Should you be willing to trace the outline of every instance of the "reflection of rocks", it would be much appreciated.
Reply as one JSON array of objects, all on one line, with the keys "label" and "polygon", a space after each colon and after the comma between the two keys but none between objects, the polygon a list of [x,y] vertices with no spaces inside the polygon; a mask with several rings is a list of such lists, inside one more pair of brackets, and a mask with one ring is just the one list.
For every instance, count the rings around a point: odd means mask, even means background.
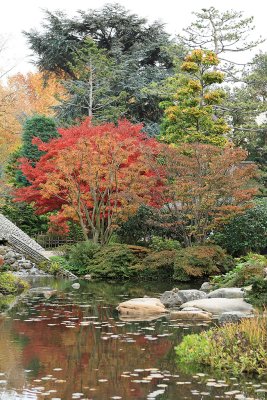
[{"label": "reflection of rocks", "polygon": [[136,315],[130,314],[132,315],[124,314],[120,314],[119,317],[120,320],[126,322],[134,322],[149,321],[153,321],[163,317],[163,314],[156,314],[151,315],[147,314],[142,315],[138,314]]},{"label": "reflection of rocks", "polygon": [[202,299],[188,302],[183,304],[181,307],[183,309],[186,307],[195,307],[205,311],[210,312],[213,314],[221,314],[225,312],[240,311],[238,312],[250,313],[253,311],[253,307],[247,302],[240,298],[233,299],[223,298],[209,298],[205,299]]},{"label": "reflection of rocks", "polygon": [[205,292],[193,289],[187,290],[180,290],[175,288],[171,291],[167,291],[162,294],[160,298],[161,302],[167,307],[175,307],[180,306],[184,303],[189,301],[201,299],[207,296]]},{"label": "reflection of rocks", "polygon": [[138,315],[151,314],[163,314],[168,312],[164,305],[162,303],[159,299],[155,298],[143,297],[145,298],[138,298],[130,300],[120,303],[117,309],[121,315]]},{"label": "reflection of rocks", "polygon": [[53,289],[49,287],[39,287],[35,288],[31,288],[30,291],[32,293],[40,294],[44,296],[47,300],[48,299],[54,295],[56,295],[58,293],[57,290]]},{"label": "reflection of rocks", "polygon": [[77,282],[75,283],[74,283],[71,285],[73,289],[77,289],[76,290],[80,288],[80,284]]},{"label": "reflection of rocks", "polygon": [[236,298],[243,298],[244,296],[244,291],[242,288],[238,288],[232,287],[234,288],[223,288],[217,289],[211,292],[207,295],[207,298],[229,298],[227,299]]},{"label": "reflection of rocks", "polygon": [[195,309],[193,310],[189,308],[181,311],[171,311],[170,314],[170,319],[192,320],[195,321],[193,320],[211,321],[212,317],[212,314],[208,312],[202,311],[198,309]]},{"label": "reflection of rocks", "polygon": [[0,271],[2,265],[2,269],[3,267],[7,266],[7,269],[15,275],[20,277],[35,276],[47,276],[48,274],[41,270],[36,267],[35,263],[30,260],[25,258],[22,254],[13,249],[8,245],[0,245],[0,256],[2,261],[0,264]]}]

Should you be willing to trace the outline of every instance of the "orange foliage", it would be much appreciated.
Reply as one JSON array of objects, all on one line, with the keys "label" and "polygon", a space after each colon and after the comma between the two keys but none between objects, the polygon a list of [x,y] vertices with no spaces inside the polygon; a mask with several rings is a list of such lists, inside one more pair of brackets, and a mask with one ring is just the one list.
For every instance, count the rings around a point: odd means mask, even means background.
[{"label": "orange foliage", "polygon": [[171,183],[169,190],[169,203],[167,207],[176,224],[177,228],[181,230],[184,240],[187,245],[191,245],[192,240],[201,243],[206,239],[208,234],[216,226],[223,223],[228,219],[250,206],[249,202],[258,190],[250,185],[250,179],[256,176],[256,166],[252,163],[244,163],[247,156],[247,152],[239,148],[233,148],[229,146],[225,148],[220,148],[216,146],[196,143],[197,144],[185,144],[176,148],[169,148],[166,154],[166,163]]},{"label": "orange foliage", "polygon": [[20,140],[19,135],[21,128],[20,124],[18,120],[14,111],[14,103],[16,98],[14,93],[8,88],[0,84],[0,161],[0,166],[2,166],[7,159],[8,155],[17,148]]},{"label": "orange foliage", "polygon": [[51,76],[49,78],[45,79],[42,73],[34,73],[30,72],[25,75],[19,73],[9,79],[9,87],[16,95],[17,108],[26,115],[39,114],[47,116],[53,116],[54,114],[52,107],[58,104],[57,95],[64,96],[64,90],[62,86],[55,77]]}]

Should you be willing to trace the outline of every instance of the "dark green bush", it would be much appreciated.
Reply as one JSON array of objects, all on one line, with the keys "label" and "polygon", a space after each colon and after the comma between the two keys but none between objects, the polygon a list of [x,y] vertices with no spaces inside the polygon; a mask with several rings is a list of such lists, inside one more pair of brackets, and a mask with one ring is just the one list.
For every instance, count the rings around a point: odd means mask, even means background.
[{"label": "dark green bush", "polygon": [[155,232],[149,221],[153,218],[153,209],[147,206],[143,205],[138,210],[136,214],[132,216],[125,222],[119,228],[116,233],[121,243],[132,244],[137,245],[142,244],[147,245],[150,243],[152,235]]},{"label": "dark green bush", "polygon": [[93,278],[102,279],[122,280],[131,278],[136,274],[130,267],[135,264],[138,260],[137,251],[135,255],[130,247],[134,247],[136,251],[137,250],[135,246],[129,246],[121,244],[114,244],[101,248],[101,250],[96,252],[90,260],[88,261],[85,273],[92,274]]},{"label": "dark green bush", "polygon": [[173,220],[168,213],[149,206],[142,205],[139,209],[136,214],[131,217],[125,222],[124,222],[116,232],[118,238],[121,243],[149,246],[151,244],[153,236],[164,237],[162,238],[169,237],[167,238],[177,239],[177,234],[176,223],[174,229],[173,224]]},{"label": "dark green bush", "polygon": [[250,284],[250,280],[255,277],[264,277],[264,270],[267,266],[267,260],[265,256],[251,253],[246,256],[238,260],[238,262],[234,269],[223,275],[216,276],[212,278],[212,283],[217,287],[233,287],[235,286],[240,287],[245,286]]},{"label": "dark green bush", "polygon": [[0,273],[0,293],[2,293],[6,295],[11,294],[16,294],[22,292],[26,289],[29,288],[29,284],[25,281],[20,278],[15,276],[11,273],[7,272],[2,272],[4,273]]},{"label": "dark green bush", "polygon": [[153,252],[149,254],[140,262],[134,265],[131,269],[135,272],[135,276],[137,279],[150,280],[164,280],[168,279],[169,280],[172,278],[174,270],[174,262],[176,254],[176,250],[165,250],[161,251]]},{"label": "dark green bush", "polygon": [[224,225],[223,229],[215,234],[212,238],[214,242],[227,250],[227,252],[235,256],[245,255],[249,252],[261,252],[267,249],[267,199],[257,200],[254,207],[247,210],[244,214],[237,216]]},{"label": "dark green bush", "polygon": [[67,262],[66,268],[70,270],[74,273],[78,275],[82,275],[87,273],[87,267],[91,262],[94,256],[100,249],[100,245],[96,244],[91,241],[85,241],[76,244],[72,246],[68,246],[65,254]]},{"label": "dark green bush", "polygon": [[226,253],[220,246],[208,245],[198,246],[188,247],[177,251],[174,263],[174,270],[173,279],[179,281],[189,281],[190,279],[199,278],[206,276],[209,276],[224,272],[231,268],[234,264],[232,257],[226,254]]},{"label": "dark green bush", "polygon": [[255,277],[251,279],[249,283],[252,284],[252,289],[248,293],[246,300],[250,303],[257,307],[262,308],[266,308],[267,306],[267,280],[261,277]]}]

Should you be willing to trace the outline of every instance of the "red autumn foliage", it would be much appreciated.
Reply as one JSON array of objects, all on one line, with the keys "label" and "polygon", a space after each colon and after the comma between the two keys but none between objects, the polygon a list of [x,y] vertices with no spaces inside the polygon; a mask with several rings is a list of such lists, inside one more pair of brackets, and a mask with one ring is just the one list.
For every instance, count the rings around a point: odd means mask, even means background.
[{"label": "red autumn foliage", "polygon": [[30,186],[18,189],[16,193],[17,201],[34,202],[38,213],[54,212],[50,219],[54,224],[62,226],[69,220],[77,221],[82,228],[85,238],[91,233],[95,242],[106,243],[109,239],[113,229],[118,221],[126,219],[137,210],[140,204],[148,204],[159,207],[162,198],[161,194],[164,189],[164,170],[156,161],[162,146],[156,140],[149,138],[141,131],[143,125],[134,125],[125,120],[119,121],[118,126],[110,123],[94,126],[88,119],[79,126],[58,130],[61,136],[47,143],[43,143],[38,139],[33,140],[39,149],[46,152],[34,166],[26,159],[21,160],[21,169],[29,182]]}]

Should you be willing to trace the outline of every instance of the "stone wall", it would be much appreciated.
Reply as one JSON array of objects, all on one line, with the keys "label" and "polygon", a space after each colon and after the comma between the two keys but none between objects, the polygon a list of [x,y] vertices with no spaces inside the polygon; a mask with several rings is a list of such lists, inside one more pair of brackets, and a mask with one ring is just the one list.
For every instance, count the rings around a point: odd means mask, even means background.
[{"label": "stone wall", "polygon": [[24,255],[18,252],[8,245],[0,245],[0,273],[2,268],[4,271],[6,266],[8,271],[13,273],[17,276],[46,276],[47,274],[41,270],[36,267],[35,263],[28,259],[24,257]]}]

